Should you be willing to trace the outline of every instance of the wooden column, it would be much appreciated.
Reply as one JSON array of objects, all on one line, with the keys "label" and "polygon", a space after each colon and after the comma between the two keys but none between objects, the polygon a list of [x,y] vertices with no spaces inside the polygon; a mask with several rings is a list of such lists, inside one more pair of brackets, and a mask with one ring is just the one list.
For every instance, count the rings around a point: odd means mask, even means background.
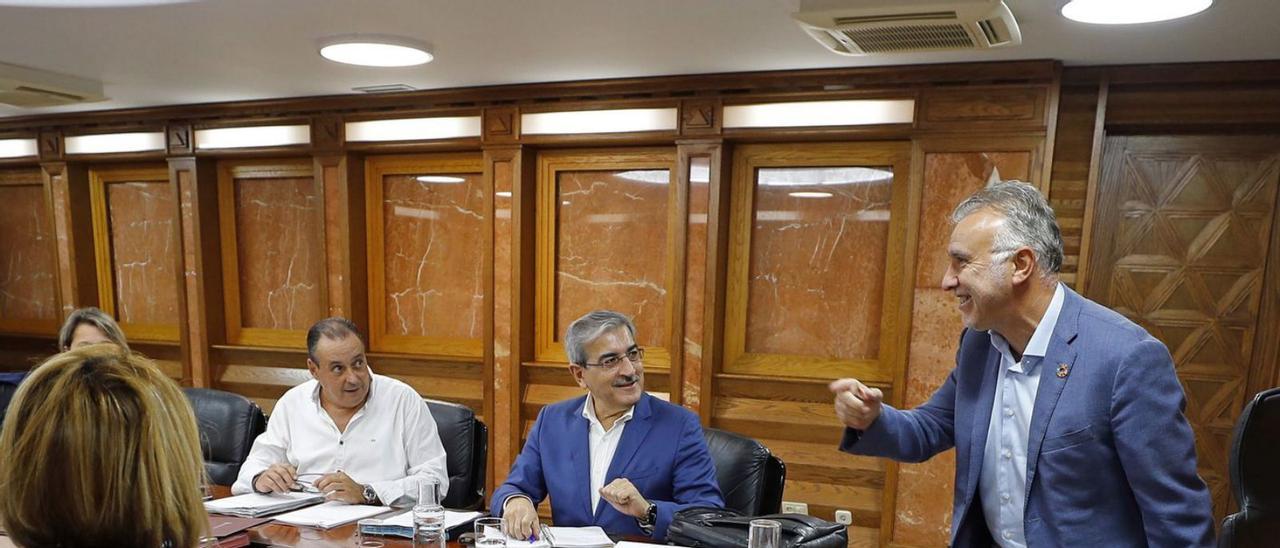
[{"label": "wooden column", "polygon": [[365,187],[362,158],[345,153],[319,153],[314,156],[314,170],[322,190],[324,213],[324,245],[326,268],[328,315],[345,317],[363,326],[368,326],[368,293],[367,289]]},{"label": "wooden column", "polygon": [[171,185],[175,185],[175,194],[178,198],[180,282],[179,301],[181,344],[185,373],[193,387],[215,387],[219,376],[210,357],[211,345],[225,343],[225,315],[222,296],[222,270],[219,240],[220,229],[219,224],[216,163],[213,159],[182,156],[168,158]]},{"label": "wooden column", "polygon": [[[711,412],[712,379],[719,356],[719,343],[722,332],[723,287],[727,220],[727,200],[719,194],[728,186],[721,183],[726,169],[723,143],[719,138],[681,141],[677,142],[677,177],[687,191],[686,198],[680,206],[686,222],[682,239],[685,267],[680,270],[684,275],[677,285],[683,288],[683,294],[676,300],[679,340],[671,348],[681,350],[680,367],[673,358],[672,379],[672,400],[699,414],[704,424],[710,424]],[[694,175],[691,168],[704,162],[708,172]]]},{"label": "wooden column", "polygon": [[98,299],[90,196],[87,169],[82,165],[64,161],[61,152],[61,136],[40,135],[41,167],[45,186],[52,206],[57,265],[58,299],[63,316],[80,307],[98,305]]}]

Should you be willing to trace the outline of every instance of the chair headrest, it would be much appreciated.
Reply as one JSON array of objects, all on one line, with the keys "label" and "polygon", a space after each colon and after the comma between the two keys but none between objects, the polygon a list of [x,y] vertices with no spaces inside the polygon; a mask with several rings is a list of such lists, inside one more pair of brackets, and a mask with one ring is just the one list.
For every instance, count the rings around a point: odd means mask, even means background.
[{"label": "chair headrest", "polygon": [[1280,388],[1274,388],[1259,393],[1245,408],[1238,423],[1232,448],[1230,464],[1231,481],[1235,496],[1241,507],[1254,508],[1280,509],[1280,453],[1280,444],[1275,442],[1280,431]]}]

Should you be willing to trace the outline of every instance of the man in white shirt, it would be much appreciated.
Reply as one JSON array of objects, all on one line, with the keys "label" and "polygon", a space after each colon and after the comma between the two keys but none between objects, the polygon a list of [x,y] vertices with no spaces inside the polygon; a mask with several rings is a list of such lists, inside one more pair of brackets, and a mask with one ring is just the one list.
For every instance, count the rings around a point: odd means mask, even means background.
[{"label": "man in white shirt", "polygon": [[611,533],[648,536],[662,542],[674,513],[688,506],[724,506],[713,463],[708,452],[698,417],[689,411],[645,393],[643,385],[643,349],[636,344],[634,326],[629,317],[603,309],[578,318],[568,328],[564,339],[571,375],[589,394],[544,407],[531,430],[526,443],[505,482],[494,491],[490,512],[503,518],[508,535],[525,539],[538,536],[539,524],[536,505],[549,495],[554,524],[561,526],[599,526]]},{"label": "man in white shirt", "polygon": [[355,325],[347,319],[334,317],[314,323],[307,335],[308,367],[313,379],[289,390],[277,402],[264,433],[258,437],[232,488],[232,494],[282,492],[310,485],[330,499],[349,503],[406,506],[416,501],[420,482],[432,480],[438,483],[437,497],[447,492],[446,456],[430,409],[414,389],[401,381],[372,373],[366,358],[364,344]]}]

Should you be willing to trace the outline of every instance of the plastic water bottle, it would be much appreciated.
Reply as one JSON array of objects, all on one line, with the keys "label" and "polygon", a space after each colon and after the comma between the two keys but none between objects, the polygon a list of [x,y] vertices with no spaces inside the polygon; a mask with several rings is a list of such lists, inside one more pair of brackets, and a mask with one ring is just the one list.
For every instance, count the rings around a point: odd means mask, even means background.
[{"label": "plastic water bottle", "polygon": [[444,529],[445,511],[439,500],[437,489],[439,483],[433,479],[419,482],[417,500],[412,510],[414,526],[414,547],[446,548],[446,534]]}]

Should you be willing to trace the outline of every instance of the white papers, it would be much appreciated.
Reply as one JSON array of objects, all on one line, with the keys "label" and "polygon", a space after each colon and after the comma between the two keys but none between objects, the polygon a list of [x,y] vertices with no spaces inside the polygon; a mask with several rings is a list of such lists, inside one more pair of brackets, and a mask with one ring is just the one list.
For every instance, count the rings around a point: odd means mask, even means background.
[{"label": "white papers", "polygon": [[638,548],[656,546],[663,546],[667,548],[688,548],[680,545],[663,545],[646,543],[627,541],[621,541],[615,545],[615,548]]},{"label": "white papers", "polygon": [[275,517],[276,521],[292,525],[315,527],[323,529],[327,529],[339,526],[368,517],[391,511],[391,507],[383,506],[353,505],[338,501],[330,501],[325,503],[285,514]]},{"label": "white papers", "polygon": [[[412,511],[408,510],[396,515],[385,518],[369,518],[360,520],[359,525],[360,531],[367,534],[400,536],[412,539],[413,533],[413,520]],[[444,529],[447,531],[471,521],[481,516],[481,512],[467,511],[458,511],[446,510]]]},{"label": "white papers", "polygon": [[597,526],[581,527],[558,527],[542,526],[540,538],[534,541],[515,539],[508,536],[507,543],[507,548],[611,548],[615,545],[602,528]]},{"label": "white papers", "polygon": [[204,506],[208,512],[234,515],[245,517],[259,517],[287,511],[323,502],[324,495],[316,493],[307,493],[292,492],[280,494],[276,493],[266,494],[253,493],[229,497],[205,502]]}]

